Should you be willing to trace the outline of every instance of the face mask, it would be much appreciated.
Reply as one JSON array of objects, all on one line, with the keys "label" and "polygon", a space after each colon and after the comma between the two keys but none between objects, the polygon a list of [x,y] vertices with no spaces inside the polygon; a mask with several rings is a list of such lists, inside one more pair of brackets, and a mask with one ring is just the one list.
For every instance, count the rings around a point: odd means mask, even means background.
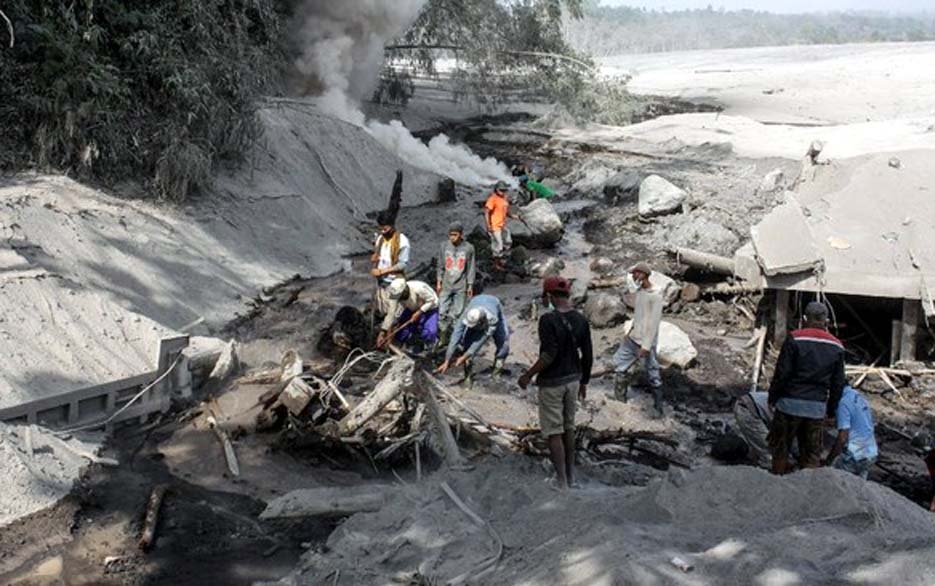
[{"label": "face mask", "polygon": [[632,294],[637,292],[640,288],[640,284],[634,279],[632,273],[627,273],[625,287],[627,292]]},{"label": "face mask", "polygon": [[555,308],[552,302],[551,295],[547,296],[543,299],[543,306],[549,311],[553,311]]}]

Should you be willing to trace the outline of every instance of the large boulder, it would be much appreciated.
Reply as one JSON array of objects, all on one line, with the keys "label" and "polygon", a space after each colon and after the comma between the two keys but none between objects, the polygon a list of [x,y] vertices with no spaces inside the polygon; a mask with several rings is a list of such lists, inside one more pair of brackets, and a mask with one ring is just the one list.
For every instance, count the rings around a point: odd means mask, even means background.
[{"label": "large boulder", "polygon": [[592,327],[599,329],[612,327],[625,321],[627,314],[627,308],[624,302],[620,296],[609,292],[601,292],[590,296],[584,307],[584,313]]},{"label": "large boulder", "polygon": [[670,246],[700,249],[704,251],[727,256],[732,255],[740,245],[740,240],[736,234],[722,224],[703,217],[688,214],[677,219],[682,222],[667,232],[667,239]]},{"label": "large boulder", "polygon": [[[664,274],[653,270],[650,276],[650,281],[656,289],[660,290],[667,307],[676,300],[679,296],[681,288],[675,280]],[[627,306],[631,308],[635,307],[635,293],[624,292],[624,300]]]},{"label": "large boulder", "polygon": [[551,204],[546,199],[536,199],[529,204],[519,209],[519,215],[524,221],[511,223],[511,229],[514,242],[530,248],[545,248],[550,247],[560,241],[564,233],[563,223]]},{"label": "large boulder", "polygon": [[604,184],[603,191],[605,202],[609,205],[613,206],[626,204],[637,201],[644,176],[640,173],[633,171],[621,171],[612,177]]},{"label": "large boulder", "polygon": [[638,210],[640,216],[648,217],[678,212],[687,198],[687,193],[682,189],[674,185],[665,179],[657,175],[650,175],[644,179],[640,185]]},{"label": "large boulder", "polygon": [[591,271],[601,276],[605,276],[613,272],[618,263],[607,257],[598,257],[591,262],[589,266]]},{"label": "large boulder", "polygon": [[540,278],[559,275],[565,267],[565,263],[561,260],[553,257],[548,257],[548,258],[530,263],[528,268],[529,274],[535,277]]},{"label": "large boulder", "polygon": [[[676,366],[684,368],[690,365],[697,357],[697,352],[689,337],[682,329],[668,321],[663,320],[660,325],[657,347],[657,357],[662,366]],[[628,334],[632,327],[632,320],[628,320],[625,324],[624,329]]]},{"label": "large boulder", "polygon": [[579,279],[581,278],[572,280],[570,300],[575,305],[581,305],[587,300],[590,281],[590,279]]},{"label": "large boulder", "polygon": [[759,186],[758,191],[762,193],[770,193],[775,192],[783,186],[784,172],[782,168],[776,168],[764,176]]}]

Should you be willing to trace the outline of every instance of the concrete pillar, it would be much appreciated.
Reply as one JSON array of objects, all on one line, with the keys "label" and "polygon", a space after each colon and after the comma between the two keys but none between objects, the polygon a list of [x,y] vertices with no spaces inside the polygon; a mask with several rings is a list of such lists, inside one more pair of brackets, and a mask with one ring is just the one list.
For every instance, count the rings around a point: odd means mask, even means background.
[{"label": "concrete pillar", "polygon": [[903,329],[901,320],[893,320],[891,323],[891,333],[890,356],[889,366],[893,367],[900,358],[901,348],[901,343],[902,331]]},{"label": "concrete pillar", "polygon": [[776,290],[774,313],[774,335],[773,342],[775,347],[780,347],[784,341],[786,337],[788,329],[789,311],[789,301],[790,295],[788,290]]},{"label": "concrete pillar", "polygon": [[918,300],[904,299],[902,310],[902,321],[899,357],[900,361],[914,361],[916,358],[916,346],[918,326],[920,321],[920,314],[921,302]]}]

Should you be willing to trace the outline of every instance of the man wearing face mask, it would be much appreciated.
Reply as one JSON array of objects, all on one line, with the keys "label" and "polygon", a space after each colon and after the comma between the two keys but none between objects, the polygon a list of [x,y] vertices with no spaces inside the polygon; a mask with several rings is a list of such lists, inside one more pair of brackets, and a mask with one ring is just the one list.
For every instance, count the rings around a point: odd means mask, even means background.
[{"label": "man wearing face mask", "polygon": [[520,388],[525,389],[535,375],[538,387],[539,415],[542,434],[547,438],[551,460],[556,471],[558,488],[565,491],[574,481],[576,397],[585,400],[593,362],[591,335],[588,321],[582,314],[572,309],[570,301],[570,283],[562,277],[548,277],[543,284],[543,303],[555,309],[539,317],[538,330],[540,345],[539,359],[519,379]]},{"label": "man wearing face mask", "polygon": [[657,417],[663,416],[663,391],[659,365],[656,355],[656,348],[664,303],[663,295],[650,281],[652,270],[648,263],[640,262],[630,269],[631,287],[636,292],[632,329],[622,341],[614,357],[615,373],[615,397],[626,403],[629,388],[636,372],[634,366],[638,363],[646,374],[654,395],[654,410]]}]

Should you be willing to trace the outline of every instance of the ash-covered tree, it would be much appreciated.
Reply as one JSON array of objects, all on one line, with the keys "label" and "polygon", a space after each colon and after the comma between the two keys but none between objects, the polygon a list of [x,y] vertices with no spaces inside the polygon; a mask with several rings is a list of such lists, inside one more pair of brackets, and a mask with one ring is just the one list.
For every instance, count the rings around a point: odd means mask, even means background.
[{"label": "ash-covered tree", "polygon": [[409,61],[420,70],[435,74],[440,60],[455,64],[451,74],[455,93],[492,107],[509,100],[541,100],[560,104],[569,115],[580,121],[596,121],[608,123],[628,123],[633,113],[633,101],[625,89],[625,79],[602,80],[590,58],[576,53],[566,41],[563,32],[564,18],[581,18],[585,0],[429,0],[415,22],[397,43],[386,48],[388,60]]}]

